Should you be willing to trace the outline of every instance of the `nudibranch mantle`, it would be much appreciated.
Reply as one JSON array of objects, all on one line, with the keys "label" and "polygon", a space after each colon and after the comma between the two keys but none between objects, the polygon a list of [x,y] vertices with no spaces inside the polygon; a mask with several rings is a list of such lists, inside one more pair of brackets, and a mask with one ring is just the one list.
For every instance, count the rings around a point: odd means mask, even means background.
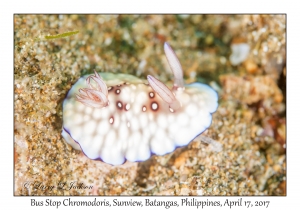
[{"label": "nudibranch mantle", "polygon": [[[134,76],[125,74],[99,73],[99,75],[96,71],[94,75],[87,75],[80,78],[69,91],[63,103],[63,128],[62,135],[67,142],[74,148],[82,151],[90,159],[101,160],[112,165],[118,165],[122,164],[127,160],[132,162],[147,160],[153,154],[164,155],[173,151],[178,147],[186,145],[210,126],[212,119],[212,113],[215,112],[218,106],[218,95],[212,88],[207,85],[199,83],[194,83],[187,85],[182,85],[180,80],[174,72],[175,80],[174,85],[172,91],[165,85],[153,77],[148,76],[148,80],[142,80]],[[95,98],[100,107],[88,105],[89,100]],[[170,58],[174,59],[175,54],[168,54],[165,43],[165,51],[170,64]],[[88,93],[93,88],[102,94],[97,94],[93,92]],[[104,105],[101,100],[105,98],[109,102]],[[175,67],[171,65],[172,70],[179,71],[173,68]],[[107,87],[107,92],[103,91]]]}]

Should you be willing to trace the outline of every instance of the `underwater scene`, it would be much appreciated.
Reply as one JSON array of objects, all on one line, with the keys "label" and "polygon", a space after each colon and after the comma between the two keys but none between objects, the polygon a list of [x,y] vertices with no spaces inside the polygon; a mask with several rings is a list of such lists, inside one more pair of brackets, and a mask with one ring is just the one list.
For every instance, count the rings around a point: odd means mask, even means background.
[{"label": "underwater scene", "polygon": [[77,14],[50,15],[14,14],[14,195],[67,195],[182,195],[187,196],[232,195],[236,196],[269,195],[286,196],[286,15],[241,15],[227,15],[175,14],[161,15],[155,14],[143,15],[133,14],[89,15]]}]

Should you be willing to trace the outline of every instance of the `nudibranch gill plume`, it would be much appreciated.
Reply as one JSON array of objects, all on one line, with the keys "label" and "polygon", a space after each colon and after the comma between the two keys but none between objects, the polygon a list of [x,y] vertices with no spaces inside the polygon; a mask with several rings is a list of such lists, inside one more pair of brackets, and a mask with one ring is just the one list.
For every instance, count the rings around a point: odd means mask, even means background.
[{"label": "nudibranch gill plume", "polygon": [[173,87],[170,88],[159,80],[152,76],[148,75],[147,80],[143,80],[131,75],[124,74],[102,73],[93,72],[94,74],[83,76],[77,81],[69,91],[63,103],[63,126],[62,135],[67,142],[74,148],[82,151],[89,159],[101,160],[112,165],[118,165],[122,164],[127,160],[132,162],[139,161],[145,161],[153,154],[164,155],[173,151],[178,147],[185,146],[209,127],[212,120],[212,113],[215,112],[218,106],[218,95],[212,88],[207,85],[199,83],[194,83],[187,85],[184,84],[182,67],[176,55],[168,43],[164,43],[164,50],[169,64],[174,75],[174,80]]}]

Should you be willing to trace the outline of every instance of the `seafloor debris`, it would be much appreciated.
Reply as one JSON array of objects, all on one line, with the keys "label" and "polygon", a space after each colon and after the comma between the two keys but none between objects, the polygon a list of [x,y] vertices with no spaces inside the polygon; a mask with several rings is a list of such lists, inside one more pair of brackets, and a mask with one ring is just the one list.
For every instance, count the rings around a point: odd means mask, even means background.
[{"label": "seafloor debris", "polygon": [[271,77],[267,76],[237,76],[229,74],[231,75],[220,75],[220,82],[221,82],[226,99],[235,99],[247,104],[252,104],[257,102],[261,100],[272,99],[277,103],[281,103],[283,99],[283,96],[281,91],[275,82]]},{"label": "seafloor debris", "polygon": [[232,54],[230,56],[230,61],[232,65],[237,65],[245,61],[248,56],[250,49],[250,48],[249,44],[245,43],[236,43],[231,45]]}]

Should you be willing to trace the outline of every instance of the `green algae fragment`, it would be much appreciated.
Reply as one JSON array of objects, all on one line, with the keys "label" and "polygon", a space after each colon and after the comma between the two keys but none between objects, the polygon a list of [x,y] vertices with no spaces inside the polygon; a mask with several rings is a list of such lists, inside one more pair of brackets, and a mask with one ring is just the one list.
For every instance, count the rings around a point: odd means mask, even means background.
[{"label": "green algae fragment", "polygon": [[54,35],[49,35],[45,36],[45,39],[48,40],[60,38],[62,38],[74,35],[80,32],[77,30],[75,31],[73,31],[60,34]]},{"label": "green algae fragment", "polygon": [[59,34],[53,35],[47,35],[40,39],[41,38],[36,38],[35,41],[48,40],[56,39],[61,38],[63,38],[74,35],[80,32],[78,31],[80,30],[75,30],[77,31],[72,31]]}]

